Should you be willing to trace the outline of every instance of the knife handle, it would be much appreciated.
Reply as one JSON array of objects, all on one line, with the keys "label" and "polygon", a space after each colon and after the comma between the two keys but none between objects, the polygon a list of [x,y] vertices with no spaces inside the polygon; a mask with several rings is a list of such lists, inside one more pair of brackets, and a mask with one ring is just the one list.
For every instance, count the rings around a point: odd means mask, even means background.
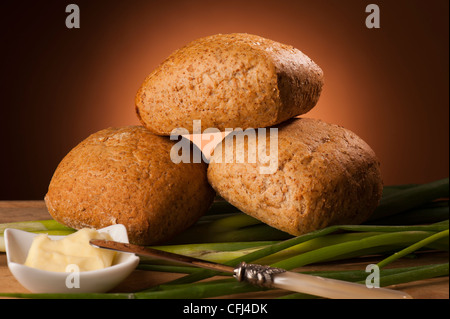
[{"label": "knife handle", "polygon": [[365,285],[339,280],[298,273],[283,270],[283,269],[255,264],[247,264],[243,261],[234,272],[236,278],[240,281],[245,281],[259,286],[271,288],[277,288],[333,299],[411,299],[411,296],[401,291],[383,288],[369,288]]},{"label": "knife handle", "polygon": [[356,283],[333,279],[297,273],[287,271],[273,275],[272,284],[273,287],[303,293],[334,299],[411,299],[412,297],[406,293],[392,289],[380,288],[369,288],[365,285]]}]

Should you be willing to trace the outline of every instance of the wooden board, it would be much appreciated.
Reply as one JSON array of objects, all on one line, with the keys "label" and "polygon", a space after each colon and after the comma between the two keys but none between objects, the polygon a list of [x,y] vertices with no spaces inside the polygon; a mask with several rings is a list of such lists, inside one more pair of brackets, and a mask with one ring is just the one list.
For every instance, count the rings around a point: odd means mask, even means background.
[{"label": "wooden board", "polygon": [[[0,201],[0,223],[23,221],[51,219],[43,201]],[[449,277],[442,277],[393,286],[389,288],[399,289],[408,293],[414,298],[419,299],[449,299]],[[113,290],[116,292],[130,292],[146,288],[163,283],[181,276],[180,274],[176,274],[148,271],[136,270],[121,284]],[[314,265],[302,268],[302,270],[364,270],[367,265],[371,263],[376,263],[377,258],[367,258]],[[6,253],[0,253],[0,292],[23,293],[29,292],[19,284],[8,269],[6,259]],[[438,253],[422,254],[413,259],[403,258],[391,266],[395,267],[406,267],[436,263],[443,263],[448,262],[449,258],[448,253]],[[229,296],[224,298],[269,298],[281,295],[284,293],[278,290]]]}]

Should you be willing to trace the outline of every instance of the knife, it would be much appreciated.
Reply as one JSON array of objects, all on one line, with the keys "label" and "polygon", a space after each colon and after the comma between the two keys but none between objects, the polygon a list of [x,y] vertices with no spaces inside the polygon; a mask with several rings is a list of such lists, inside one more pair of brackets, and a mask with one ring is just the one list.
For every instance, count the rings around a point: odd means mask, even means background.
[{"label": "knife", "polygon": [[126,243],[122,243],[114,241],[93,239],[89,243],[95,247],[118,251],[132,253],[143,256],[149,256],[207,269],[233,274],[236,279],[241,282],[245,282],[262,287],[269,288],[276,288],[308,294],[331,299],[413,299],[410,295],[401,291],[383,288],[369,288],[361,284],[293,272],[278,268],[256,264],[248,264],[242,261],[237,267],[233,267],[192,257],[181,255],[147,247]]}]

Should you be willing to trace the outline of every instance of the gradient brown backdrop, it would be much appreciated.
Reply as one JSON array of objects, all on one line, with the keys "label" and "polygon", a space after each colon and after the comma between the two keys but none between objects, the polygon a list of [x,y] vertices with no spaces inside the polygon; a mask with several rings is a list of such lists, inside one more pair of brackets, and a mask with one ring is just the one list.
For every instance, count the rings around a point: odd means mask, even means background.
[{"label": "gradient brown backdrop", "polygon": [[[448,176],[449,157],[448,44],[448,0],[418,1],[362,1],[287,0],[265,1],[103,1],[40,1],[2,2],[0,6],[1,62],[1,90],[0,199],[42,199],[55,168],[68,151],[91,133],[110,126],[138,124],[134,111],[134,96],[143,79],[172,51],[196,38],[217,33],[245,32],[256,34],[293,45],[307,54],[324,69],[326,84],[319,103],[307,116],[342,125],[354,131],[371,145],[381,159],[385,183],[421,183]],[[377,3],[381,10],[381,29],[366,29],[365,24],[365,6],[370,3]],[[65,26],[65,7],[70,3],[78,4],[81,11],[81,28],[69,30]]]}]

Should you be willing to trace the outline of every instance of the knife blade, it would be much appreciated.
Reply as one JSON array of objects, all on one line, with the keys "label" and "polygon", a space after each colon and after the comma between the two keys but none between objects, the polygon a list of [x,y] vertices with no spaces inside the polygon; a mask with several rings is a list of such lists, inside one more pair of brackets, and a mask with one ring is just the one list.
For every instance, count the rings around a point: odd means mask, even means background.
[{"label": "knife blade", "polygon": [[133,253],[142,256],[148,256],[212,270],[233,274],[238,281],[244,281],[259,286],[269,288],[276,288],[313,295],[326,298],[335,299],[413,299],[410,295],[404,292],[396,290],[383,288],[369,288],[362,284],[287,271],[283,269],[263,265],[242,263],[235,267],[221,264],[183,255],[177,254],[156,249],[132,244],[106,240],[92,239],[90,244],[99,248],[107,249],[124,252]]}]

